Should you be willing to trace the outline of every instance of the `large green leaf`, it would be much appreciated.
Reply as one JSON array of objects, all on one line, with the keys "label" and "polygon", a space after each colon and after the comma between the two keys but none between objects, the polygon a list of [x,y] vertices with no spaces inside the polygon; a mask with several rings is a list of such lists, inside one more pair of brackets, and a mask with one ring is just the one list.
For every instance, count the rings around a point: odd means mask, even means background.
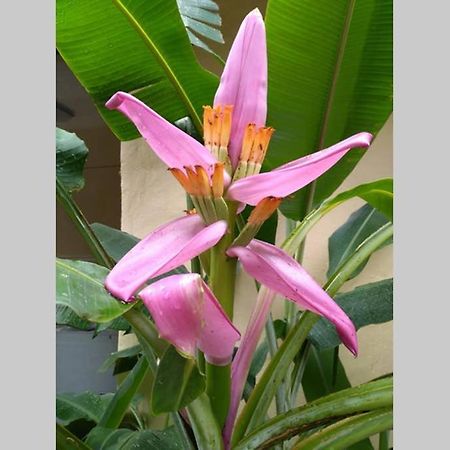
[{"label": "large green leaf", "polygon": [[393,413],[392,408],[380,409],[351,417],[337,422],[310,435],[293,446],[293,450],[326,450],[330,449],[337,450],[345,450],[362,439],[367,438],[382,431],[392,429],[393,423]]},{"label": "large green leaf", "polygon": [[374,381],[351,388],[323,397],[316,401],[288,411],[271,419],[245,437],[235,448],[236,450],[267,449],[272,448],[277,443],[283,441],[327,421],[332,422],[338,418],[375,409],[385,408],[391,406],[393,401],[392,384],[392,377]]},{"label": "large green leaf", "polygon": [[200,373],[194,361],[181,356],[173,346],[170,346],[163,355],[159,364],[154,383],[152,392],[151,401],[152,410],[155,415],[167,412],[177,411],[190,403],[202,393],[206,389],[205,378]]},{"label": "large green leaf", "polygon": [[204,38],[220,43],[224,42],[222,34],[220,30],[221,20],[219,13],[219,7],[215,1],[211,0],[177,0],[178,7],[181,15],[182,20],[186,28],[191,43],[211,53],[214,53],[203,39]]},{"label": "large green leaf", "polygon": [[83,261],[75,261],[57,258],[56,263],[56,303],[70,308],[81,318],[88,321],[99,322],[108,322],[120,316],[135,305],[131,304],[123,304],[111,296],[105,289],[103,283],[106,276],[110,270],[92,263]]},{"label": "large green leaf", "polygon": [[92,98],[101,115],[120,140],[128,140],[140,136],[134,126],[119,112],[107,110],[103,105],[114,93],[120,90],[134,94],[170,121],[190,115],[197,129],[201,129],[201,119],[202,105],[211,104],[218,79],[202,68],[196,60],[175,0],[58,0],[56,5],[57,33],[57,47],[64,60]]},{"label": "large green leaf", "polygon": [[95,329],[95,324],[86,320],[81,319],[80,317],[76,315],[74,311],[69,307],[65,305],[61,304],[56,304],[56,325],[64,325],[81,330],[91,330]]},{"label": "large green leaf", "polygon": [[120,259],[138,243],[140,239],[128,233],[108,226],[100,223],[92,223],[91,227],[100,242],[109,255],[116,262]]},{"label": "large green leaf", "polygon": [[174,426],[161,430],[156,430],[134,431],[127,429],[119,429],[115,430],[102,427],[95,427],[88,435],[86,442],[93,450],[133,450],[137,449],[154,450],[184,450],[183,444]]},{"label": "large green leaf", "polygon": [[67,425],[79,419],[84,419],[98,423],[106,410],[108,405],[113,397],[112,393],[101,395],[95,394],[87,391],[79,394],[65,393],[57,395],[56,402],[56,415],[58,422],[63,425]]},{"label": "large green leaf", "polygon": [[[351,319],[357,329],[370,324],[377,324],[390,321],[393,317],[393,279],[387,279],[360,286],[349,292],[336,295],[335,300],[347,314]],[[341,343],[333,325],[322,317],[309,333],[309,340],[320,350],[332,348]]]},{"label": "large green leaf", "polygon": [[93,450],[89,447],[75,435],[68,430],[60,424],[56,422],[56,448],[59,450]]},{"label": "large green leaf", "polygon": [[[286,162],[324,148],[360,131],[366,131],[376,134],[384,124],[392,109],[392,0],[350,0],[346,1],[324,0],[301,0],[294,2],[290,0],[269,0],[266,15],[269,63],[269,109],[268,123],[276,129],[266,160],[265,169],[270,169]],[[288,199],[281,207],[282,212],[290,218],[299,220],[305,215],[308,195],[313,195],[312,204],[317,204],[331,194],[341,183],[364,154],[364,150],[352,150],[334,167],[312,184],[297,193],[293,199]]]},{"label": "large green leaf", "polygon": [[[326,277],[330,277],[338,268],[341,263],[369,236],[388,222],[388,219],[370,205],[366,204],[351,214],[346,222],[335,231],[330,237],[328,242],[329,260],[329,265]],[[351,276],[349,279],[353,278],[359,274],[364,268],[368,260],[365,260]],[[386,246],[392,243],[392,239],[385,243]]]},{"label": "large green leaf", "polygon": [[56,174],[68,192],[78,191],[84,187],[84,182],[83,171],[85,162],[88,155],[88,150],[84,142],[75,133],[71,133],[56,127]]}]

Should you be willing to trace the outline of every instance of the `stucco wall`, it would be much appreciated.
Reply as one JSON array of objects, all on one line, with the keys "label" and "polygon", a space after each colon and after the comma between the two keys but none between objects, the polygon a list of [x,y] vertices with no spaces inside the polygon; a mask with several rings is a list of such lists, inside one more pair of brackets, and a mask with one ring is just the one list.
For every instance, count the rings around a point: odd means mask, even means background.
[{"label": "stucco wall", "polygon": [[[142,138],[121,144],[122,229],[139,237],[143,237],[157,226],[165,222],[180,216],[185,208],[185,197],[184,192],[165,167],[155,156]],[[360,356],[355,359],[344,347],[340,353],[352,383],[359,383],[392,371],[392,325],[388,324],[365,327],[358,333],[360,349]],[[320,282],[324,282],[328,261],[327,244],[328,238],[339,225],[345,222],[349,215],[364,203],[356,199],[346,203],[327,215],[310,233],[306,245],[304,264],[307,270]],[[353,186],[380,178],[392,176],[392,117],[377,137],[370,149],[364,156],[357,167],[341,186],[338,191],[347,189]],[[363,272],[344,286],[347,291],[355,286],[391,277],[392,273],[392,247],[386,247],[373,255]],[[255,289],[251,279],[239,271],[237,285],[237,296],[235,312],[235,322],[242,333],[255,300]],[[283,301],[277,298],[273,309],[274,315],[280,315],[283,311]],[[123,340],[120,345],[126,345],[127,341]],[[279,230],[285,230],[282,223]]]}]

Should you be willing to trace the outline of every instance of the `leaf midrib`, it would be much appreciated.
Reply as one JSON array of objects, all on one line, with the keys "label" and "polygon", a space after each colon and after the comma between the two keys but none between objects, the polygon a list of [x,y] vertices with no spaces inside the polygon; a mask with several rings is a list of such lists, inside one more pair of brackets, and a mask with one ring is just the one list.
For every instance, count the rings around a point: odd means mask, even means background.
[{"label": "leaf midrib", "polygon": [[96,279],[81,271],[68,264],[64,264],[61,260],[57,259],[56,263],[65,268],[77,274],[81,277],[87,278],[89,280],[93,282],[102,288],[103,288],[103,284]]},{"label": "leaf midrib", "polygon": [[[328,124],[335,95],[337,83],[340,73],[343,59],[345,52],[352,17],[356,0],[349,0],[347,12],[340,40],[338,45],[338,49],[332,78],[324,113],[321,130],[319,135],[317,148],[313,151],[317,151],[323,148],[325,141],[325,137],[328,130]],[[317,180],[311,182],[306,200],[306,211],[305,215],[309,213],[313,207],[316,188]]]},{"label": "leaf midrib", "polygon": [[202,123],[192,103],[183,87],[175,74],[157,47],[154,42],[141,26],[121,0],[113,0],[113,2],[117,7],[125,16],[141,37],[147,46],[168,76],[168,78],[178,93],[181,100],[185,105],[190,115],[194,125],[199,134],[203,135],[203,128]]}]

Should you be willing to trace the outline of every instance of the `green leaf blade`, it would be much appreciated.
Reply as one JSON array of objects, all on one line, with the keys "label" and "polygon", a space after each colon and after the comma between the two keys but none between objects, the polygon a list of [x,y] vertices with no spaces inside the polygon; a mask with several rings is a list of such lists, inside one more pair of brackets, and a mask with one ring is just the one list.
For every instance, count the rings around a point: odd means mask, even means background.
[{"label": "green leaf blade", "polygon": [[153,387],[151,401],[153,414],[160,414],[166,412],[178,411],[181,408],[189,404],[205,391],[206,387],[205,377],[201,375],[193,360],[182,357],[173,346],[170,346],[162,357],[158,367]]},{"label": "green leaf blade", "polygon": [[68,0],[59,0],[56,6],[57,28],[57,47],[62,57],[90,95],[103,118],[120,140],[129,140],[140,136],[135,127],[120,113],[106,109],[103,104],[117,91],[126,91],[135,95],[171,122],[187,115],[195,115],[197,124],[202,112],[202,106],[211,103],[217,86],[217,78],[202,68],[196,60],[179,13],[176,0],[158,0],[154,1],[138,0],[117,2],[126,10],[154,46],[154,51],[150,50],[141,36],[121,11],[110,0],[82,0],[75,2]]},{"label": "green leaf blade", "polygon": [[57,258],[56,263],[56,299],[57,305],[64,305],[72,309],[76,315],[85,320],[99,323],[108,322],[120,316],[134,306],[133,304],[123,304],[110,295],[103,286],[104,279],[110,270],[90,262],[66,260]]},{"label": "green leaf blade", "polygon": [[[370,205],[366,204],[351,214],[346,222],[337,229],[330,237],[328,242],[329,260],[329,266],[327,272],[327,277],[330,277],[338,268],[341,263],[368,237],[387,223],[388,219]],[[363,264],[361,264],[355,272],[348,278],[351,279],[358,275],[364,268],[368,260]],[[389,245],[392,241],[390,240],[384,244]]]},{"label": "green leaf blade", "polygon": [[109,394],[99,395],[87,391],[79,394],[65,393],[57,395],[56,402],[56,416],[59,423],[65,426],[79,419],[84,419],[98,423],[106,410],[114,394],[107,393]]},{"label": "green leaf blade", "polygon": [[83,170],[88,154],[88,150],[84,142],[75,133],[71,133],[56,127],[56,175],[69,193],[80,190],[84,187],[85,181],[83,175]]},{"label": "green leaf blade", "polygon": [[[357,132],[366,131],[376,134],[386,121],[392,109],[392,0],[368,0],[343,2],[306,0],[294,3],[288,0],[271,0],[268,4],[266,20],[269,60],[269,112],[268,123],[280,132],[274,134],[266,160],[265,169],[270,169],[333,144]],[[281,210],[287,217],[298,220],[303,218],[307,210],[308,196],[314,206],[335,191],[365,153],[363,149],[351,151],[329,171],[308,187],[297,192],[293,199],[289,199],[281,205]]]},{"label": "green leaf blade", "polygon": [[[390,321],[393,317],[393,279],[387,279],[360,286],[349,292],[336,295],[335,300],[351,319],[357,330],[370,324],[378,324]],[[340,340],[333,326],[325,320],[321,318],[311,331],[308,339],[312,342],[314,346],[320,350],[324,350],[332,348],[340,344]]]}]

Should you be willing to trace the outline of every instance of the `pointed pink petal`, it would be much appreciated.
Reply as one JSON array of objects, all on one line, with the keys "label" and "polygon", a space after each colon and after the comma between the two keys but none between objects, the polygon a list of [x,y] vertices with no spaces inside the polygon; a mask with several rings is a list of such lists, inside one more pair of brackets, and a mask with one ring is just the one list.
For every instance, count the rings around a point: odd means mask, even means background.
[{"label": "pointed pink petal", "polygon": [[227,365],[231,360],[235,343],[240,338],[240,334],[227,317],[217,300],[198,274],[171,275],[146,287],[139,295],[152,315],[161,336],[175,346],[183,353],[194,358],[197,348],[203,352],[207,361],[216,365]]},{"label": "pointed pink petal", "polygon": [[132,295],[151,278],[158,276],[175,268],[200,254],[216,244],[225,233],[227,226],[226,221],[218,221],[206,227],[199,215],[188,215],[172,221],[159,227],[142,240],[121,259],[108,275],[105,282],[105,287],[115,296],[125,301],[129,301]]},{"label": "pointed pink petal", "polygon": [[227,192],[227,197],[231,199],[240,201],[252,205],[256,205],[259,201],[268,196],[281,197],[285,197],[295,192],[310,183],[328,170],[335,164],[352,148],[365,147],[369,146],[372,138],[371,134],[363,132],[350,137],[328,148],[306,156],[286,164],[269,172],[264,173],[244,178],[237,181],[231,185]]},{"label": "pointed pink petal", "polygon": [[305,270],[296,260],[292,258],[282,250],[270,244],[255,239],[246,247],[233,247],[227,251],[228,256],[238,257],[245,270],[260,283],[277,292],[296,303],[302,309],[309,310],[326,318],[335,325],[337,331],[343,343],[353,354],[357,355],[357,341],[355,327],[347,315]]},{"label": "pointed pink petal", "polygon": [[232,164],[236,168],[241,147],[245,127],[250,123],[255,123],[258,127],[265,126],[267,107],[267,61],[266,40],[264,22],[259,10],[255,9],[247,15],[241,25],[230,50],[217,92],[214,99],[214,105],[234,105],[229,153]]},{"label": "pointed pink petal", "polygon": [[204,319],[202,323],[198,346],[201,351],[205,354],[205,359],[212,364],[219,365],[225,365],[230,363],[235,343],[240,339],[240,334],[229,319],[214,295],[207,285],[202,280],[202,285],[205,299],[204,308]]},{"label": "pointed pink petal", "polygon": [[182,168],[185,166],[191,166],[200,165],[207,169],[217,161],[204,146],[178,128],[167,121],[146,105],[132,95],[122,92],[116,92],[106,104],[107,108],[120,111],[132,121],[140,133],[145,139],[150,147],[165,164],[170,168]]},{"label": "pointed pink petal", "polygon": [[231,392],[230,405],[223,433],[225,447],[229,449],[229,445],[239,405],[241,400],[251,363],[263,330],[264,326],[267,321],[271,306],[276,293],[262,286],[258,293],[257,301],[247,326],[243,339],[242,339],[232,364],[231,387]]}]

